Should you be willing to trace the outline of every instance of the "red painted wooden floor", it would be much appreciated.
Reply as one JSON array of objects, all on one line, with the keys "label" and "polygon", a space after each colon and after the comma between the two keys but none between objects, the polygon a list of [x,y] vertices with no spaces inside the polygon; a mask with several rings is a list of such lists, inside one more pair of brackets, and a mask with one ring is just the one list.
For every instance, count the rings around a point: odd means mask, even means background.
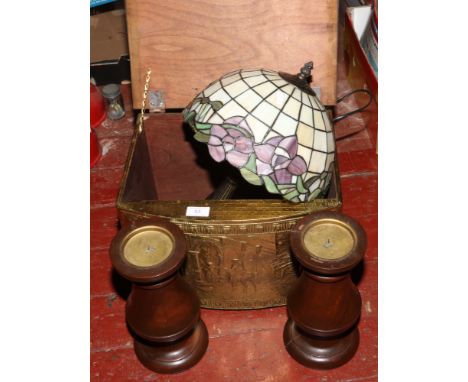
[{"label": "red painted wooden floor", "polygon": [[[91,324],[91,381],[204,381],[217,382],[266,381],[369,382],[377,380],[377,162],[375,146],[375,113],[367,113],[352,117],[337,124],[336,131],[337,137],[367,126],[366,130],[338,142],[339,161],[343,199],[343,211],[361,222],[368,235],[369,247],[365,256],[365,264],[358,285],[363,301],[362,317],[359,325],[361,337],[361,342],[356,355],[348,364],[331,371],[317,371],[308,369],[295,362],[284,349],[282,339],[283,327],[286,321],[286,311],[284,307],[269,309],[245,311],[228,311],[202,310],[202,316],[209,330],[209,347],[203,359],[191,370],[171,376],[158,375],[144,368],[138,361],[133,351],[131,337],[126,327],[124,311],[126,291],[115,285],[108,252],[110,242],[117,231],[117,214],[115,202],[134,123],[128,100],[130,91],[128,85],[122,89],[127,100],[127,116],[118,122],[106,121],[96,130],[104,153],[101,160],[91,171]],[[345,88],[339,82],[338,87]]]}]

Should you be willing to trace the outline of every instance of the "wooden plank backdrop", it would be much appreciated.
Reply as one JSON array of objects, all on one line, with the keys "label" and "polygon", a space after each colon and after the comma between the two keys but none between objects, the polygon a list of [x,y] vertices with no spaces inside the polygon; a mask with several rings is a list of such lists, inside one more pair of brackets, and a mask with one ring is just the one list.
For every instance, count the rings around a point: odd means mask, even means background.
[{"label": "wooden plank backdrop", "polygon": [[334,105],[336,100],[338,0],[126,0],[126,6],[134,108],[140,108],[147,67],[152,69],[151,89],[160,89],[166,94],[166,108],[181,108],[186,106],[198,92],[225,73],[242,68],[264,68],[296,74],[305,62],[314,61],[313,86],[321,87],[321,101],[327,105]]}]

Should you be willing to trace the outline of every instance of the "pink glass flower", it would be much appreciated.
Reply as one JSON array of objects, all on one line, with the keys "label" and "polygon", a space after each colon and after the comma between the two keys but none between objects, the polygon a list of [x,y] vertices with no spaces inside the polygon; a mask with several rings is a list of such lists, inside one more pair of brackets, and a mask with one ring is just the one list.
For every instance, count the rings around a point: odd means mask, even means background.
[{"label": "pink glass flower", "polygon": [[303,158],[297,155],[297,138],[294,136],[283,137],[279,136],[268,139],[264,144],[254,145],[254,150],[257,157],[256,163],[258,175],[270,176],[275,180],[277,184],[290,184],[294,175],[298,176],[302,174],[307,170],[307,166]]},{"label": "pink glass flower", "polygon": [[209,152],[215,161],[220,162],[225,159],[232,165],[239,168],[243,167],[247,162],[250,155],[253,151],[252,134],[251,130],[245,121],[240,117],[234,117],[229,119],[228,119],[221,125],[213,125],[211,129],[211,134],[208,143]]}]

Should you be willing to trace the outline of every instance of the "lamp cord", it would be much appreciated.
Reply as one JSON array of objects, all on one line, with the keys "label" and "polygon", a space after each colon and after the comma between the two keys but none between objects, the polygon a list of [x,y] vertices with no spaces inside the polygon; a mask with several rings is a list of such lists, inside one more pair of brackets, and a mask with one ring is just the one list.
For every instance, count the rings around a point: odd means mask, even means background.
[{"label": "lamp cord", "polygon": [[370,105],[373,99],[373,97],[371,93],[368,89],[362,88],[360,89],[355,89],[337,99],[337,104],[341,102],[346,98],[353,94],[357,93],[358,92],[362,92],[366,93],[369,97],[367,104],[363,106],[349,112],[343,114],[336,117],[332,120],[334,124],[335,123],[338,122],[350,116],[351,115],[364,110],[365,109]]},{"label": "lamp cord", "polygon": [[[366,93],[369,97],[367,104],[363,106],[351,111],[335,117],[332,121],[334,123],[341,121],[351,115],[364,110],[370,105],[373,99],[372,93],[368,89],[363,88],[359,89],[355,89],[337,99],[337,104],[341,102],[346,98],[353,94],[358,92],[362,92]],[[357,134],[366,129],[365,127],[355,131],[351,132],[340,137],[336,139],[337,141],[351,136]]]}]

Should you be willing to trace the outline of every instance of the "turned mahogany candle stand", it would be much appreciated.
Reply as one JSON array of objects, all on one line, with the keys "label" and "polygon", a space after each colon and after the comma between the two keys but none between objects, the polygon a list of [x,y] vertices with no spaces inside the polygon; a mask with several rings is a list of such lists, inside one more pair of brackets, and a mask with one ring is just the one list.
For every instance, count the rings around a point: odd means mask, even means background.
[{"label": "turned mahogany candle stand", "polygon": [[303,271],[298,281],[291,289],[287,298],[287,306],[289,318],[285,326],[283,338],[287,351],[298,362],[308,367],[322,369],[329,369],[342,365],[351,359],[357,350],[359,342],[359,334],[357,326],[361,309],[361,299],[358,289],[351,280],[350,271],[362,260],[367,244],[366,234],[361,226],[355,220],[336,212],[319,212],[308,216],[298,221],[291,231],[290,244],[295,257],[302,266]]},{"label": "turned mahogany candle stand", "polygon": [[158,373],[175,373],[188,369],[197,363],[205,353],[208,343],[208,334],[205,324],[200,318],[200,305],[198,297],[185,281],[180,278],[179,271],[186,256],[186,240],[184,234],[176,225],[161,219],[153,219],[149,222],[137,223],[122,229],[116,236],[111,245],[111,260],[117,272],[132,282],[132,289],[126,304],[126,317],[128,325],[134,337],[134,347],[137,356],[144,366]]}]

